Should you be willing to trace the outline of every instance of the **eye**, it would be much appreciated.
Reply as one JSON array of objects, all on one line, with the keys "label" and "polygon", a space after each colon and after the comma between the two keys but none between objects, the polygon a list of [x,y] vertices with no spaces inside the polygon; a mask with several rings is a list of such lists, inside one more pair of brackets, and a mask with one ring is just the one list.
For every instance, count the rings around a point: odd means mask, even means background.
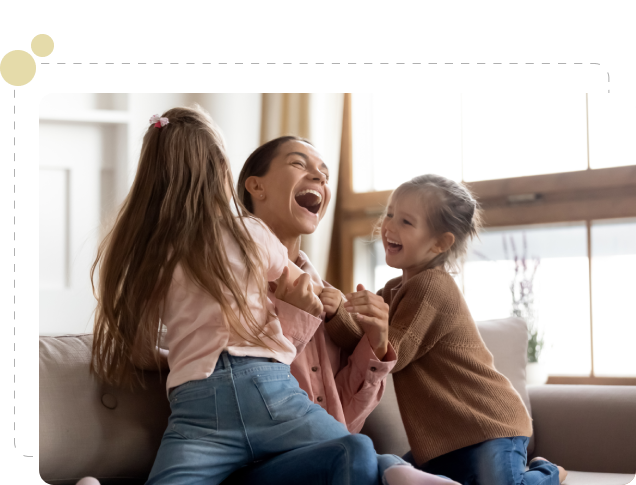
[{"label": "eye", "polygon": [[292,162],[292,165],[297,165],[304,168],[305,166],[304,162],[303,162],[299,160],[296,160]]},{"label": "eye", "polygon": [[412,227],[412,223],[405,219],[403,219],[403,222],[408,225],[411,225]]},{"label": "eye", "polygon": [[393,216],[393,214],[391,213],[387,213],[386,216],[388,218],[392,218]]}]

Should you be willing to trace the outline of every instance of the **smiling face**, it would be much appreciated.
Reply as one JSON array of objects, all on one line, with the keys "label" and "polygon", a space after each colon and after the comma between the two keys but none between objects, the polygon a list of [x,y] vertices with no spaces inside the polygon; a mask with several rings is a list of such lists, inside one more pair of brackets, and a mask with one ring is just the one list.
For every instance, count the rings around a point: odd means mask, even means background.
[{"label": "smiling face", "polygon": [[444,242],[434,235],[428,226],[426,214],[426,198],[413,193],[404,193],[397,197],[391,197],[387,210],[381,226],[381,235],[387,264],[392,267],[402,269],[404,281],[424,270],[429,262],[443,250]]},{"label": "smiling face", "polygon": [[329,172],[319,153],[309,144],[299,141],[289,141],[280,146],[266,175],[249,177],[246,181],[246,189],[250,192],[254,208],[254,214],[266,222],[279,238],[288,237],[296,237],[314,232],[325,213],[331,198],[331,191],[328,184]]}]

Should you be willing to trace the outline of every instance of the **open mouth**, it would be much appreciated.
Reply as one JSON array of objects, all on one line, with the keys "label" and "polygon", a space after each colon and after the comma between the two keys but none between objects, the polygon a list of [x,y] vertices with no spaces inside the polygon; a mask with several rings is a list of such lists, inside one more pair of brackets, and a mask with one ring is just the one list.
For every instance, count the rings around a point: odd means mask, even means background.
[{"label": "open mouth", "polygon": [[398,252],[402,249],[402,244],[396,241],[387,238],[388,252],[392,254],[394,254]]},{"label": "open mouth", "polygon": [[322,195],[318,192],[314,190],[309,189],[303,190],[297,194],[295,196],[296,203],[301,207],[305,209],[313,214],[317,214],[321,206],[322,200]]}]

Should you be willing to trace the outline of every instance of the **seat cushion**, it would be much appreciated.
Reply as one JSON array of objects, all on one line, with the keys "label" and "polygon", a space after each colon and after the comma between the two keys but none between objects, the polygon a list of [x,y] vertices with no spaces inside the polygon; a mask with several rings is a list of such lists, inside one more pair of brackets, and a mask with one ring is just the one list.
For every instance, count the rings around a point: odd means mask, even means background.
[{"label": "seat cushion", "polygon": [[104,484],[121,484],[144,483],[152,465],[168,420],[170,410],[165,390],[165,379],[153,372],[145,373],[146,390],[128,391],[103,384],[89,374],[92,343],[92,334],[56,337],[40,337],[39,397],[40,475],[48,483],[61,484],[75,484],[78,479],[88,475],[96,477]]},{"label": "seat cushion", "polygon": [[566,479],[563,483],[563,485],[624,485],[633,483],[636,485],[636,479],[635,475],[607,473],[602,473],[582,472],[570,471]]},{"label": "seat cushion", "polygon": [[[524,320],[516,318],[505,319],[477,322],[480,333],[487,347],[493,355],[495,368],[509,379],[514,387],[520,395],[530,413],[530,400],[526,389],[525,370],[527,359],[527,327]],[[367,419],[361,432],[367,435],[373,440],[377,452],[381,454],[395,454],[401,456],[410,449],[400,414],[391,375],[387,379],[385,392],[380,403]],[[532,436],[527,450],[531,453],[534,441]]]},{"label": "seat cushion", "polygon": [[[526,321],[512,317],[504,319],[477,322],[480,333],[488,349],[493,355],[495,368],[511,381],[512,385],[521,397],[530,415],[531,413],[531,406],[526,384],[527,346],[528,338]],[[528,452],[532,454],[534,447],[534,435],[529,438]]]}]

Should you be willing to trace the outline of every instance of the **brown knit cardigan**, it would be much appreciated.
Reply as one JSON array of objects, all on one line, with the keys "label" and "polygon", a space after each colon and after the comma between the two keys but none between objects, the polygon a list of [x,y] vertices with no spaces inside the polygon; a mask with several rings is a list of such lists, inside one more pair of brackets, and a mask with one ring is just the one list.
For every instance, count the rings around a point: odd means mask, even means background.
[{"label": "brown knit cardigan", "polygon": [[[531,419],[520,396],[507,379],[495,369],[492,355],[486,347],[461,293],[453,279],[446,271],[436,268],[423,271],[402,284],[402,277],[390,280],[378,293],[390,307],[389,316],[389,339],[398,355],[397,365],[393,368],[395,388],[400,411],[415,461],[420,465],[436,457],[461,448],[495,438],[522,436],[532,436]],[[334,342],[345,349],[352,349],[364,334],[341,304],[337,312],[325,325]]]}]

